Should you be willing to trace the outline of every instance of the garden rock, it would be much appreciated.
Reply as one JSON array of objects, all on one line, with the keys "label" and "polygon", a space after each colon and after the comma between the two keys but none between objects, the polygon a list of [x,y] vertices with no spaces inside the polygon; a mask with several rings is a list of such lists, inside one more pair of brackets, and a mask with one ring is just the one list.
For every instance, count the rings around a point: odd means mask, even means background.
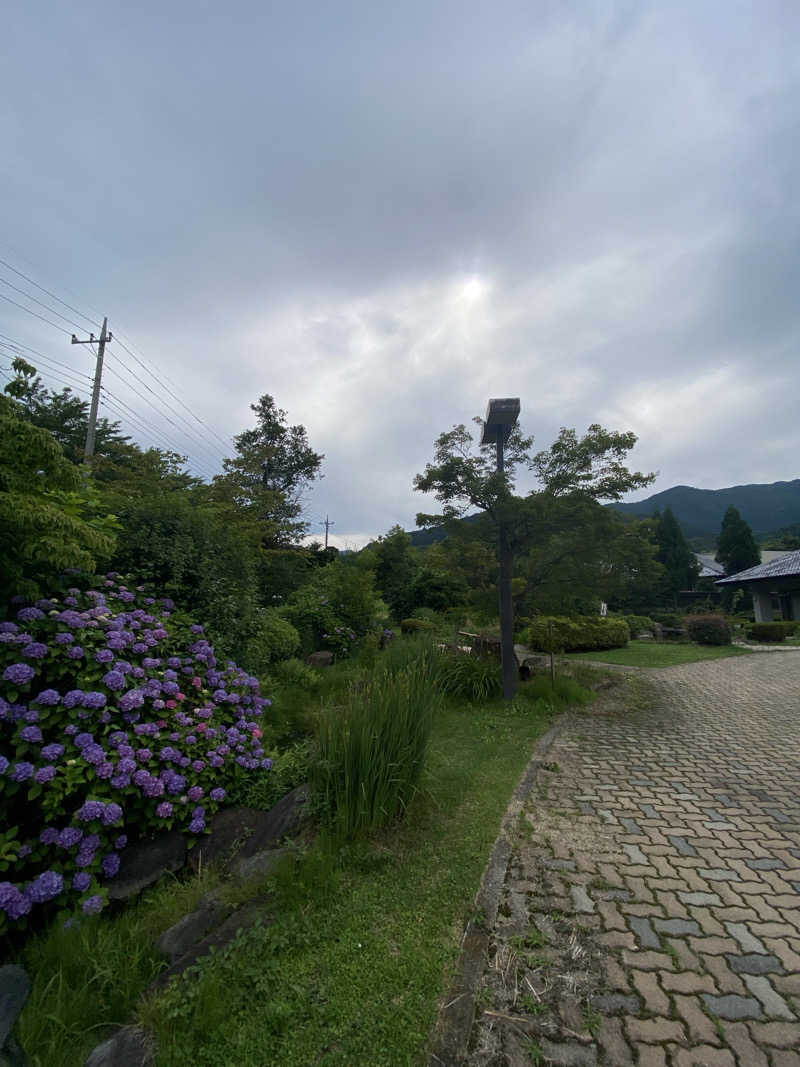
[{"label": "garden rock", "polygon": [[185,916],[161,935],[156,944],[158,951],[169,960],[170,964],[174,963],[188,952],[191,947],[204,938],[227,919],[232,910],[232,906],[223,903],[210,895],[203,899],[195,911]]},{"label": "garden rock", "polygon": [[252,856],[238,859],[231,869],[231,875],[236,881],[245,883],[257,878],[264,879],[273,873],[283,857],[287,855],[288,850],[280,848],[261,851]]},{"label": "garden rock", "polygon": [[121,1029],[109,1039],[96,1047],[86,1060],[85,1067],[153,1067],[155,1060],[153,1039],[138,1027],[126,1026]]},{"label": "garden rock", "polygon": [[210,824],[210,834],[190,852],[189,862],[196,871],[203,866],[214,865],[229,866],[232,862],[255,855],[268,849],[285,836],[295,833],[300,826],[305,815],[309,794],[308,785],[300,785],[285,796],[269,811],[242,807],[225,809],[215,814]]},{"label": "garden rock", "polygon": [[310,666],[318,668],[332,666],[334,661],[334,654],[330,651],[322,650],[312,653],[306,657],[305,663]]},{"label": "garden rock", "polygon": [[0,1061],[11,1065],[24,1064],[25,1060],[15,1040],[11,1035],[14,1026],[30,993],[31,983],[27,972],[21,967],[14,965],[0,966]]},{"label": "garden rock", "polygon": [[184,838],[180,832],[173,830],[153,840],[135,843],[123,852],[119,872],[116,877],[108,882],[109,897],[114,900],[125,900],[137,894],[156,881],[165,873],[178,870],[184,865],[186,857],[186,844]]}]

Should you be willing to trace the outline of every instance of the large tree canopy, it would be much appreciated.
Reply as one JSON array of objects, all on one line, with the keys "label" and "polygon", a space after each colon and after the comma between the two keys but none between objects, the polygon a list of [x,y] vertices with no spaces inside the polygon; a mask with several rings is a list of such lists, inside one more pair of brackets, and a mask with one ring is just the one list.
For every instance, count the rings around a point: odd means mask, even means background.
[{"label": "large tree canopy", "polygon": [[321,476],[318,471],[325,456],[314,452],[308,442],[306,429],[301,425],[287,426],[286,412],[277,407],[273,398],[266,393],[251,409],[257,417],[257,426],[234,437],[236,455],[224,461],[225,474],[213,479],[217,495],[248,511],[262,523],[265,546],[297,542],[308,529],[308,524],[302,520],[302,494],[314,480]]}]

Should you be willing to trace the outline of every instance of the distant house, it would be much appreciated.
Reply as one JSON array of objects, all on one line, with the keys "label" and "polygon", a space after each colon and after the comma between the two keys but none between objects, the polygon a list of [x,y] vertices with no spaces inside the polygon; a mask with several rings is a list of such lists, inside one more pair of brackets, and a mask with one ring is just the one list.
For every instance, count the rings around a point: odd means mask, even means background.
[{"label": "distant house", "polygon": [[753,597],[756,622],[772,621],[777,607],[784,620],[800,620],[800,550],[788,553],[764,552],[761,557],[774,557],[757,566],[745,570],[734,575],[717,580],[715,584],[718,588],[724,586],[744,586]]}]

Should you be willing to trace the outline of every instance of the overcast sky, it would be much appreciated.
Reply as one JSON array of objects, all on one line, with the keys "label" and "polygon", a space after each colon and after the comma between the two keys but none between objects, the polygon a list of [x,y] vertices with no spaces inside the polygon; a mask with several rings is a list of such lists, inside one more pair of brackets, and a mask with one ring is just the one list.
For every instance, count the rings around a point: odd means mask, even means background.
[{"label": "overcast sky", "polygon": [[[706,488],[799,477],[798,344],[800,337],[800,7],[795,0],[615,2],[425,0],[339,2],[19,2],[11,0],[0,37],[0,258],[94,319],[107,313],[111,327],[187,408],[167,393],[115,342],[109,346],[109,392],[208,474],[218,469],[225,439],[253,424],[249,404],[268,392],[325,456],[324,477],[308,499],[309,520],[334,519],[334,543],[355,546],[436,506],[411,488],[441,431],[483,412],[490,396],[520,396],[523,428],[546,448],[563,425],[582,431],[593,421],[640,436],[631,464],[660,472],[653,491],[684,483]],[[2,299],[0,333],[86,375],[93,357],[65,334]],[[91,325],[0,264],[0,276],[86,328]],[[0,293],[51,319],[51,312],[0,283]],[[143,445],[155,438],[122,421]],[[56,387],[66,382],[53,367],[45,380]]]}]

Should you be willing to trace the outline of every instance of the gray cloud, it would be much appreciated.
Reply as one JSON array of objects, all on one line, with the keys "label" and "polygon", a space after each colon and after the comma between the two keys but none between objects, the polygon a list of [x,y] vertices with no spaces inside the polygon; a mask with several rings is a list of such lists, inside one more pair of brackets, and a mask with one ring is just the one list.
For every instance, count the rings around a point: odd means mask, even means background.
[{"label": "gray cloud", "polygon": [[[501,3],[189,4],[76,4],[41,10],[18,4],[0,47],[4,157],[0,177],[6,216],[2,255],[80,307],[101,307],[180,388],[187,405],[226,436],[250,423],[249,403],[269,391],[326,455],[326,477],[309,499],[310,517],[331,513],[342,537],[378,533],[432,505],[409,489],[441,430],[482,410],[489,395],[521,395],[525,426],[544,448],[562,426],[600,421],[640,434],[634,462],[661,472],[657,488],[680,482],[706,486],[794,477],[800,436],[793,406],[797,391],[798,153],[799,9],[791,3]],[[3,331],[63,358],[63,336],[5,305]],[[168,425],[163,430],[191,454],[196,446]]]}]

